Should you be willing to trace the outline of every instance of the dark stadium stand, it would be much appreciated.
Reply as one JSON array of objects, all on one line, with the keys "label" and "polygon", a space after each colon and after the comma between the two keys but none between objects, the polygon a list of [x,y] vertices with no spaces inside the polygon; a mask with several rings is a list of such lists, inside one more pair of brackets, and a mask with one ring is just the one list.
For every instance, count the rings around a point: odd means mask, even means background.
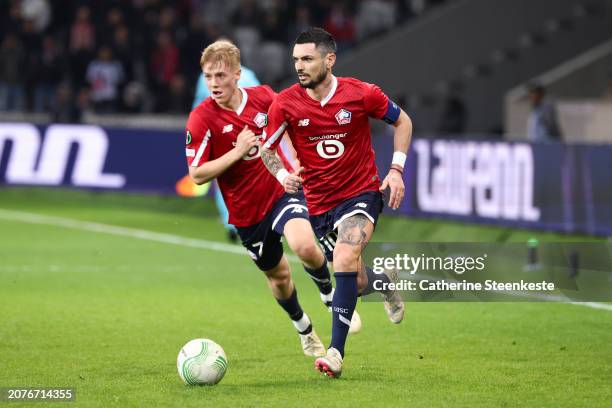
[{"label": "dark stadium stand", "polygon": [[0,111],[33,112],[47,112],[53,108],[52,120],[67,122],[79,121],[81,112],[92,110],[97,113],[185,113],[189,110],[199,70],[199,54],[204,47],[219,36],[227,36],[235,40],[242,50],[244,64],[254,69],[262,81],[274,85],[289,74],[290,64],[288,45],[303,28],[313,25],[325,27],[338,38],[339,53],[345,53],[362,43],[424,13],[445,0],[351,0],[335,2],[324,0],[288,1],[218,0],[170,1],[164,0],[96,1],[74,0],[59,1],[41,0],[11,0],[0,2]]}]

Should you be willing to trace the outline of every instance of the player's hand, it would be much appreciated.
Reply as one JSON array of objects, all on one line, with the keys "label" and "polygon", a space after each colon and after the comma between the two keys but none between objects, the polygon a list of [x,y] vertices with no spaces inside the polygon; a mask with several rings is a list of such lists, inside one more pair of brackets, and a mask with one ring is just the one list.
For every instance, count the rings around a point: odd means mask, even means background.
[{"label": "player's hand", "polygon": [[241,131],[237,137],[235,149],[237,150],[241,157],[247,155],[251,149],[259,143],[259,138],[245,125],[244,129]]},{"label": "player's hand", "polygon": [[402,175],[400,171],[394,169],[390,169],[381,186],[379,191],[384,192],[389,186],[390,190],[389,207],[395,210],[399,207],[404,197],[405,189],[403,180]]},{"label": "player's hand", "polygon": [[292,194],[298,191],[302,184],[303,180],[300,176],[304,169],[303,167],[299,167],[299,168],[285,178],[283,182],[283,186],[286,192]]}]

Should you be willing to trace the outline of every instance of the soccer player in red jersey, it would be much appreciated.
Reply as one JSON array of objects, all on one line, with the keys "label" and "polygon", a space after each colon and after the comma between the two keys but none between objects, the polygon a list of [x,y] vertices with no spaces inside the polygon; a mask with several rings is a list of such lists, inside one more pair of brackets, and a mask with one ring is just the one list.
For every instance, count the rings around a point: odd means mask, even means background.
[{"label": "soccer player in red jersey", "polygon": [[[390,188],[389,206],[396,210],[404,197],[403,171],[412,132],[411,119],[375,85],[352,78],[339,78],[332,74],[336,45],[331,35],[320,28],[312,28],[299,35],[293,48],[293,57],[299,83],[279,93],[269,109],[262,158],[269,171],[277,177],[287,192],[295,192],[302,186],[306,197],[312,226],[329,259],[333,264],[336,287],[332,303],[332,339],[326,355],[315,360],[315,368],[331,377],[337,377],[341,374],[346,339],[350,322],[359,294],[365,295],[373,292],[375,279],[383,284],[397,280],[397,273],[393,271],[378,275],[364,265],[360,255],[372,236],[378,216],[383,207],[382,192]],[[394,156],[388,173],[382,182],[377,173],[371,141],[369,117],[384,120],[394,126]],[[286,131],[289,136],[304,172],[290,173],[274,153],[281,137]],[[404,305],[398,293],[385,290],[382,294],[389,319],[395,324],[403,319]]]},{"label": "soccer player in red jersey", "polygon": [[[290,267],[282,247],[281,238],[284,234],[290,248],[295,252],[319,289],[323,302],[330,306],[333,295],[333,289],[325,257],[315,242],[303,194],[287,194],[265,167],[260,158],[260,138],[264,127],[267,123],[267,112],[276,94],[267,86],[240,88],[237,84],[240,74],[240,50],[229,41],[218,41],[205,48],[200,63],[211,95],[191,112],[186,127],[186,153],[190,176],[196,184],[202,184],[216,178],[229,211],[229,223],[236,226],[243,245],[256,264],[266,275],[270,289],[281,307],[287,312],[300,336],[303,350],[306,355],[317,356],[325,354],[325,349],[312,327],[311,321],[301,308],[290,272]],[[280,159],[289,165],[280,151]]]}]

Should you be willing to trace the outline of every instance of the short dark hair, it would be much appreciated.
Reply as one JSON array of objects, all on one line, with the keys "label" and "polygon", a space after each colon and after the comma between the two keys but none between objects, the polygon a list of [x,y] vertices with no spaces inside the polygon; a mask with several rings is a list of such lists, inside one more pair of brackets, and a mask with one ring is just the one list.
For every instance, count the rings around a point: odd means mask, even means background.
[{"label": "short dark hair", "polygon": [[301,44],[314,43],[316,48],[318,48],[326,53],[332,52],[336,53],[336,43],[334,39],[330,33],[325,30],[321,28],[316,27],[312,27],[299,34],[295,41],[295,44]]},{"label": "short dark hair", "polygon": [[527,88],[530,93],[533,93],[544,94],[546,90],[544,86],[539,82],[531,82],[527,84]]}]

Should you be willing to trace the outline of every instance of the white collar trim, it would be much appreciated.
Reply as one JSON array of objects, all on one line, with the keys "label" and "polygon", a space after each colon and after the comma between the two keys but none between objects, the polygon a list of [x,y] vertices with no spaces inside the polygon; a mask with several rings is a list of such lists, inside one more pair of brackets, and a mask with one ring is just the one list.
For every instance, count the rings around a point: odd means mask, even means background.
[{"label": "white collar trim", "polygon": [[321,100],[320,104],[322,107],[329,102],[334,95],[337,88],[337,86],[338,82],[336,77],[332,75],[332,86],[330,91],[327,96],[323,99]]},{"label": "white collar trim", "polygon": [[238,116],[240,116],[244,109],[247,103],[248,95],[246,91],[241,87],[239,87],[240,90],[242,94],[242,99],[241,103],[235,112]]}]

